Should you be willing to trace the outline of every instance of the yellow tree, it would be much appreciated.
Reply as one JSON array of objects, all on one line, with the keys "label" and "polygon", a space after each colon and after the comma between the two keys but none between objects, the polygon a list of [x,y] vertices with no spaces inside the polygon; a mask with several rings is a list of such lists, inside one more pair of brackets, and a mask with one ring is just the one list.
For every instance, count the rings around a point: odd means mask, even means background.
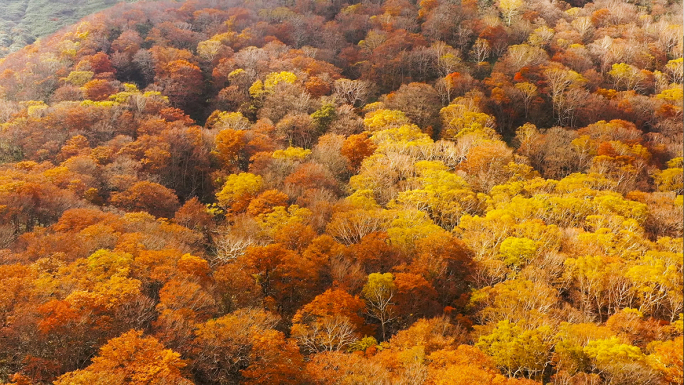
[{"label": "yellow tree", "polygon": [[646,355],[638,347],[623,343],[618,337],[613,336],[609,338],[589,341],[582,351],[590,358],[593,367],[598,371],[611,383],[622,383],[626,384],[635,383],[657,383],[658,379],[658,374],[651,366]]},{"label": "yellow tree", "polygon": [[510,26],[512,19],[520,13],[522,8],[523,8],[524,4],[523,0],[499,0],[497,5],[503,16],[506,24]]},{"label": "yellow tree", "polygon": [[676,157],[667,162],[668,169],[663,170],[655,173],[654,178],[659,191],[673,191],[678,195],[682,195],[684,192],[684,170],[682,166],[684,158],[680,157]]},{"label": "yellow tree", "polygon": [[[624,268],[624,263],[618,259],[600,256],[581,256],[583,257],[571,258],[566,259],[565,266],[564,279],[569,280],[571,284],[571,288],[574,292],[574,295],[578,297],[576,306],[587,315],[597,314],[600,319],[615,306],[619,306],[622,301],[622,297],[629,293],[612,293],[619,294],[614,300],[612,304],[607,301],[612,298],[607,294],[611,287],[611,283],[615,283],[620,281],[622,276],[621,272]],[[616,288],[626,286],[628,291],[631,285],[615,285]]]},{"label": "yellow tree", "polygon": [[684,76],[684,59],[682,57],[669,61],[665,66],[665,70],[668,74],[673,83],[681,84]]},{"label": "yellow tree", "polygon": [[682,253],[649,251],[628,270],[625,275],[633,284],[633,289],[640,303],[639,310],[647,314],[658,314],[660,309],[672,322],[682,311],[682,290],[684,286],[682,279]]},{"label": "yellow tree", "polygon": [[487,287],[473,292],[470,301],[471,305],[478,310],[477,317],[483,323],[490,324],[506,320],[516,323],[520,328],[530,329],[548,323],[548,315],[557,305],[558,299],[556,290],[543,282],[520,279],[511,279],[497,284],[492,287]]},{"label": "yellow tree", "polygon": [[608,73],[613,79],[615,89],[623,89],[629,91],[633,90],[639,92],[643,92],[646,88],[646,84],[645,84],[651,75],[649,71],[642,70],[632,65],[624,63],[617,63],[612,65],[612,69]]},{"label": "yellow tree", "polygon": [[444,128],[441,134],[442,138],[447,139],[454,140],[467,134],[474,133],[484,138],[491,139],[498,139],[498,135],[494,129],[496,125],[494,117],[481,112],[480,109],[469,100],[459,100],[463,98],[457,98],[448,106],[441,109],[440,114],[443,120]]},{"label": "yellow tree", "polygon": [[362,293],[366,301],[366,308],[369,316],[379,321],[381,326],[382,339],[386,340],[387,327],[396,317],[394,299],[396,288],[394,282],[394,276],[390,273],[380,274],[382,273],[373,273],[368,276],[367,282],[363,288]]},{"label": "yellow tree", "polygon": [[604,326],[599,326],[593,323],[580,323],[576,324],[564,322],[559,325],[558,331],[555,337],[555,344],[553,356],[553,361],[557,371],[564,371],[573,374],[579,372],[591,370],[591,364],[590,357],[585,353],[583,349],[590,341],[609,338],[613,336],[615,332]]},{"label": "yellow tree", "polygon": [[234,212],[242,211],[246,209],[250,202],[263,187],[263,177],[249,173],[241,173],[239,174],[231,174],[226,180],[220,192],[216,194],[219,205],[226,209],[230,209]]},{"label": "yellow tree", "polygon": [[509,377],[524,376],[530,378],[539,377],[550,363],[551,350],[553,346],[551,328],[547,325],[531,330],[524,330],[514,323],[507,321],[500,321],[492,333],[480,337],[476,346],[492,357],[498,366],[504,370]]},{"label": "yellow tree", "polygon": [[414,164],[419,176],[411,179],[409,183],[417,185],[417,188],[399,193],[397,198],[398,202],[425,212],[439,225],[447,230],[451,230],[457,225],[460,218],[464,213],[473,214],[478,211],[480,204],[475,193],[471,190],[469,185],[459,176],[448,171],[446,166],[440,162],[421,161]]}]

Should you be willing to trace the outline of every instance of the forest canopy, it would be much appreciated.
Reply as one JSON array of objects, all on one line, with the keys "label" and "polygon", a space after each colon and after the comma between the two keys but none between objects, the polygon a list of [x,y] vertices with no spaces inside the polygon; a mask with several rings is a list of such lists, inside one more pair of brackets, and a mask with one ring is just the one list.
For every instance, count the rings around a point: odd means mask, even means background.
[{"label": "forest canopy", "polygon": [[683,260],[683,39],[681,2],[666,0],[623,1],[471,0],[297,0],[194,0],[122,3],[0,59],[0,384],[420,384],[575,385],[682,384]]}]

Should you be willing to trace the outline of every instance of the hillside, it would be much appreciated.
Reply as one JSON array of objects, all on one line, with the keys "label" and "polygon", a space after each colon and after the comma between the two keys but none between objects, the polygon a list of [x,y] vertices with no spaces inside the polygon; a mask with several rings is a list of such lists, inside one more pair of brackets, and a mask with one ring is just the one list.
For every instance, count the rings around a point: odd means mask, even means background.
[{"label": "hillside", "polygon": [[123,3],[85,18],[0,60],[0,384],[19,384],[378,385],[674,385],[683,383],[684,200],[683,43],[681,1],[496,1],[192,0]]},{"label": "hillside", "polygon": [[123,0],[3,0],[0,7],[0,57],[6,56],[9,52],[13,52],[34,41],[38,38],[49,35],[64,27],[74,24],[82,18],[86,16],[112,6]]}]

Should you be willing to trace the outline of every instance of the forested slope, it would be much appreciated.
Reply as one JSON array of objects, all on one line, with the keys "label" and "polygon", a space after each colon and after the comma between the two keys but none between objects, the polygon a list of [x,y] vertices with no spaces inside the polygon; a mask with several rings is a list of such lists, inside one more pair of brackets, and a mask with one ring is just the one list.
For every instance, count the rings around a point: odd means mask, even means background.
[{"label": "forested slope", "polygon": [[599,0],[595,2],[394,0],[347,3],[341,0],[192,1],[121,4],[0,60],[0,381],[15,384],[594,384],[682,384],[682,193],[682,19],[680,2]]},{"label": "forested slope", "polygon": [[124,0],[3,0],[0,4],[0,57],[17,50],[41,37],[51,34],[64,27],[70,26],[84,17],[112,6]]}]

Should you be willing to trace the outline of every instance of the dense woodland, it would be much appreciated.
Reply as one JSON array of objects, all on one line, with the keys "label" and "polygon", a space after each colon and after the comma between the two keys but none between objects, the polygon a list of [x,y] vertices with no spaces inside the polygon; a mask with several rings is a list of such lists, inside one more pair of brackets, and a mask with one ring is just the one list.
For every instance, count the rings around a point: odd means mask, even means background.
[{"label": "dense woodland", "polygon": [[342,384],[519,385],[682,384],[682,193],[682,3],[663,0],[530,1],[514,0],[366,0],[349,4],[341,0],[193,0],[119,5],[0,60],[0,382],[11,384]]}]

